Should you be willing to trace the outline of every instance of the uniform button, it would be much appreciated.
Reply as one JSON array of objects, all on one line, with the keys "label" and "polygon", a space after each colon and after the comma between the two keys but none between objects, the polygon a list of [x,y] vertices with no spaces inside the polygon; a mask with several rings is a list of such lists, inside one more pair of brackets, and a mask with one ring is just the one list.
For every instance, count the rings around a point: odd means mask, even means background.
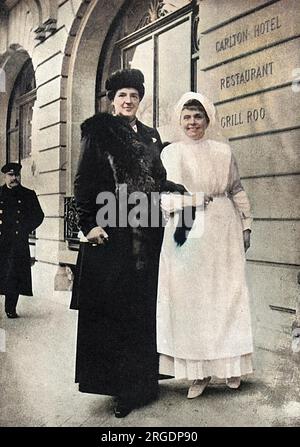
[{"label": "uniform button", "polygon": [[17,231],[14,233],[18,234],[20,232]]},{"label": "uniform button", "polygon": [[21,200],[18,200],[18,203],[21,203]]},{"label": "uniform button", "polygon": [[0,211],[0,214],[4,213],[3,212],[2,208]]},{"label": "uniform button", "polygon": [[16,223],[19,224],[19,220],[17,220]]},{"label": "uniform button", "polygon": [[0,226],[2,224],[2,220],[0,220]]},{"label": "uniform button", "polygon": [[20,210],[17,210],[17,213],[20,214]]}]

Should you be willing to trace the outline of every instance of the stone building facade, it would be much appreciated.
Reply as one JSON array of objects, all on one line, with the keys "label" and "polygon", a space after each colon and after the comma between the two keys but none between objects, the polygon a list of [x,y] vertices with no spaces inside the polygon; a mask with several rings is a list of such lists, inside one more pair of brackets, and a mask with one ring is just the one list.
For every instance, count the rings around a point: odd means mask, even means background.
[{"label": "stone building facade", "polygon": [[31,239],[35,296],[68,303],[70,296],[71,272],[77,257],[76,218],[72,205],[73,183],[80,147],[80,123],[96,111],[108,109],[103,86],[108,74],[119,67],[138,67],[145,73],[147,94],[142,103],[142,120],[158,128],[164,140],[168,138],[168,123],[172,106],[183,91],[198,90],[212,97],[217,107],[221,128],[230,141],[239,164],[242,179],[251,201],[254,213],[252,246],[247,255],[247,267],[251,292],[256,344],[264,349],[289,349],[291,327],[295,317],[299,293],[297,278],[300,264],[299,241],[299,154],[300,118],[299,97],[300,57],[299,53],[300,5],[297,0],[223,0],[1,0],[0,5],[0,162],[22,160],[22,184],[36,190],[45,214],[44,222]]}]

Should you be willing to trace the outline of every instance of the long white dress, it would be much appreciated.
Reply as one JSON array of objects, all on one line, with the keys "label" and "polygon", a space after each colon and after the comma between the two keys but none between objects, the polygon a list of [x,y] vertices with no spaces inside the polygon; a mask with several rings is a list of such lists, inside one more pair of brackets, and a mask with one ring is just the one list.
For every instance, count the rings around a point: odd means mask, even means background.
[{"label": "long white dress", "polygon": [[248,374],[253,371],[251,354],[253,350],[248,291],[245,276],[245,259],[242,230],[250,227],[250,206],[246,195],[241,186],[236,164],[230,148],[227,144],[205,139],[196,141],[188,139],[168,146],[162,152],[162,160],[167,172],[167,179],[182,184],[191,192],[204,192],[215,197],[205,209],[197,209],[195,221],[186,241],[181,247],[177,246],[173,238],[178,214],[170,218],[166,226],[160,259],[157,313],[157,340],[160,357],[160,373],[172,375],[177,378],[200,379],[209,376],[225,378]]}]

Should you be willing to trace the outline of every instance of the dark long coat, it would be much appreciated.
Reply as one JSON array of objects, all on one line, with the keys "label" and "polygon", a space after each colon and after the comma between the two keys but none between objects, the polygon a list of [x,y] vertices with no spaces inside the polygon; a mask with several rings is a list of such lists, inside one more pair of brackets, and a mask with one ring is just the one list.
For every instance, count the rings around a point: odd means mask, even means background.
[{"label": "dark long coat", "polygon": [[4,185],[0,187],[0,257],[1,261],[0,276],[0,294],[16,293],[32,297],[31,265],[28,238],[29,234],[34,230],[42,223],[44,216],[37,197],[34,191],[19,185],[11,189]]},{"label": "dark long coat", "polygon": [[[118,226],[105,228],[110,238],[105,246],[94,246],[89,243],[81,243],[74,283],[71,308],[79,309],[76,369],[76,380],[79,384],[79,391],[92,393],[123,396],[129,399],[138,399],[138,395],[145,397],[157,390],[158,368],[158,357],[156,351],[156,302],[159,255],[162,239],[162,228],[141,228],[122,227]],[[158,132],[137,121],[137,133],[121,118],[99,113],[82,124],[82,146],[77,175],[75,181],[75,196],[82,231],[86,235],[93,227],[97,226],[96,215],[100,207],[96,205],[96,197],[99,192],[109,191],[115,195],[121,184],[126,184],[129,194],[135,191],[149,193],[160,190],[165,178],[165,171],[160,160],[161,142]]]}]

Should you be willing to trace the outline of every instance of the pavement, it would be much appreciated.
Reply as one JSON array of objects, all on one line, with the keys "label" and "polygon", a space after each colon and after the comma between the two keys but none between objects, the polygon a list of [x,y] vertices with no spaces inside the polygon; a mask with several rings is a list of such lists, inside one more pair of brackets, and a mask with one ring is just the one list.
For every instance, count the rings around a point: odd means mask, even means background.
[{"label": "pavement", "polygon": [[286,349],[273,350],[256,347],[254,359],[255,363],[255,374],[244,381],[239,390],[232,390],[219,380],[211,383],[202,396],[191,400],[186,398],[189,381],[164,380],[160,382],[160,395],[158,400],[143,408],[136,409],[124,419],[116,419],[113,414],[113,401],[111,397],[80,393],[74,381],[77,312],[68,309],[66,304],[43,299],[21,297],[18,306],[19,320],[7,319],[4,312],[4,305],[0,301],[0,352],[0,366],[0,427],[253,427],[300,426],[300,356]]}]

